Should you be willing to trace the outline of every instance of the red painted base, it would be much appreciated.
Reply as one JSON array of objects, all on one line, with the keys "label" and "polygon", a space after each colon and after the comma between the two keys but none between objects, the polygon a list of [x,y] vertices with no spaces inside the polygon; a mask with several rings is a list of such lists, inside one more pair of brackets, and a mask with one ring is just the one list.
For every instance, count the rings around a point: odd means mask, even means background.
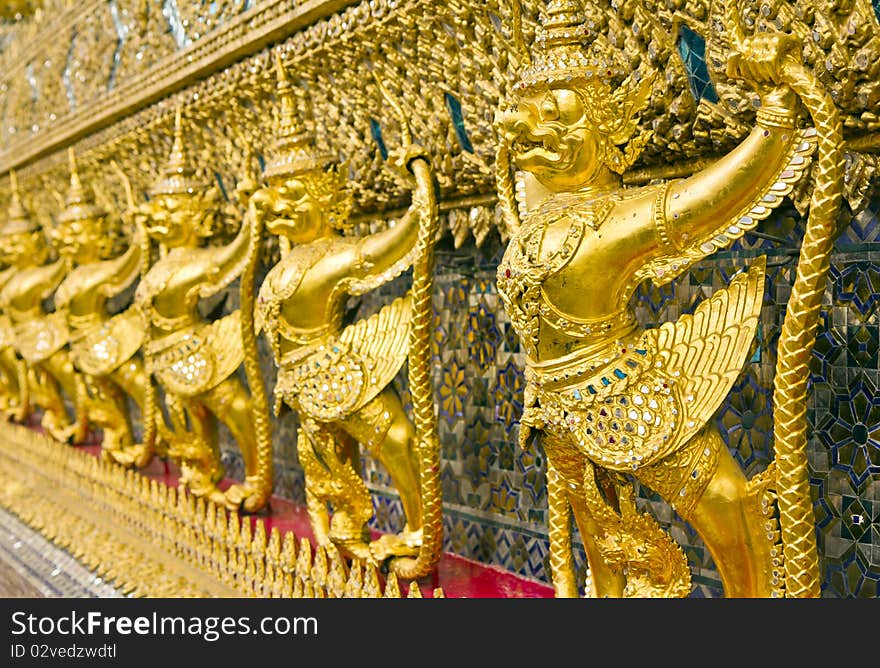
[{"label": "red painted base", "polygon": [[[443,553],[434,573],[419,582],[424,597],[431,597],[434,589],[440,587],[447,598],[553,598],[553,587],[508,572],[498,567],[482,564],[451,553]],[[314,538],[306,509],[285,498],[273,495],[268,511],[260,515],[268,532],[277,527],[282,535],[292,530],[298,538],[307,538],[314,543]],[[179,471],[173,463],[156,459],[140,473],[170,486],[178,486]],[[88,444],[77,447],[96,456],[100,456],[100,444]],[[224,489],[234,482],[227,479],[220,486]]]}]

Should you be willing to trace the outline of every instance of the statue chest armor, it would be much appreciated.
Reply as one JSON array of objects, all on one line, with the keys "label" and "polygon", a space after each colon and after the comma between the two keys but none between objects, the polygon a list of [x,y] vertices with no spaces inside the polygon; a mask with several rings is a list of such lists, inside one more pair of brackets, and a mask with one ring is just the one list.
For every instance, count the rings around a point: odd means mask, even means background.
[{"label": "statue chest armor", "polygon": [[320,239],[309,244],[296,247],[280,262],[272,268],[260,288],[256,306],[257,326],[265,332],[270,342],[276,361],[280,362],[282,355],[282,342],[289,342],[297,346],[306,345],[340,330],[343,311],[340,307],[347,294],[341,289],[333,290],[326,300],[311,305],[311,309],[322,309],[323,322],[316,326],[304,326],[295,320],[302,310],[299,304],[291,304],[309,271],[330,254],[338,252],[339,239]]},{"label": "statue chest armor", "polygon": [[[497,287],[509,317],[529,357],[536,360],[542,328],[548,326],[573,339],[593,339],[632,324],[632,316],[625,309],[613,309],[609,314],[596,318],[580,318],[565,312],[549,300],[544,287],[551,281],[559,281],[589,235],[599,229],[618,200],[614,195],[584,205],[565,196],[543,206],[527,217],[520,232],[509,244],[497,271]],[[550,225],[555,228],[554,249],[541,248],[546,244],[545,234]],[[597,290],[605,290],[602,286],[593,286]]]},{"label": "statue chest armor", "polygon": [[191,311],[195,307],[199,285],[207,281],[206,276],[210,268],[203,254],[203,249],[176,249],[156,263],[138,285],[135,296],[135,301],[148,319],[148,323],[168,331],[173,331],[184,325],[190,324],[194,317]]}]

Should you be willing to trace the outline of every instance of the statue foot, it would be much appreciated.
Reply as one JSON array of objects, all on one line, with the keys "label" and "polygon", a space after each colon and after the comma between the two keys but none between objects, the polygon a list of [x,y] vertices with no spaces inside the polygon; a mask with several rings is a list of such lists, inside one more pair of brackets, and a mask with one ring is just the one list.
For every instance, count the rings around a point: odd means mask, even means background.
[{"label": "statue foot", "polygon": [[117,448],[104,448],[102,451],[108,458],[123,466],[127,467],[142,468],[148,465],[152,459],[153,453],[151,449],[141,443]]},{"label": "statue foot", "polygon": [[390,557],[409,557],[418,555],[422,542],[422,530],[412,531],[406,528],[399,534],[393,534],[385,535],[374,541],[370,545],[370,550],[373,557],[376,561],[381,562]]},{"label": "statue foot", "polygon": [[117,451],[128,462],[127,466],[132,466],[136,468],[142,468],[148,465],[152,459],[154,453],[151,448],[144,444],[140,443],[130,445]]},{"label": "statue foot", "polygon": [[247,512],[257,512],[266,506],[269,498],[269,494],[251,480],[246,478],[245,483],[232,485],[225,493],[225,504],[228,508],[237,510],[242,508]]},{"label": "statue foot", "polygon": [[332,536],[329,538],[341,555],[361,560],[374,565],[379,564],[373,555],[370,544],[359,538]]},{"label": "statue foot", "polygon": [[77,431],[77,425],[73,424],[69,424],[65,426],[60,426],[53,420],[46,420],[45,417],[41,424],[41,425],[50,436],[61,443],[71,443]]},{"label": "statue foot", "polygon": [[30,416],[30,408],[26,405],[10,408],[7,412],[7,418],[17,423],[23,424],[27,422]]},{"label": "statue foot", "polygon": [[216,483],[222,475],[218,473],[213,475],[185,464],[181,466],[181,472],[180,485],[186,488],[193,496],[202,498],[212,501],[217,504],[228,507],[227,499],[223,491],[219,489]]}]

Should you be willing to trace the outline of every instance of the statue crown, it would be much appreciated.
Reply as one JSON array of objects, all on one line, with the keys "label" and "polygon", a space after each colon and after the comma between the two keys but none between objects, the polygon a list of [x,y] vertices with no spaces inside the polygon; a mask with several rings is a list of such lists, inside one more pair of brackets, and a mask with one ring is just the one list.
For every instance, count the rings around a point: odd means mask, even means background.
[{"label": "statue crown", "polygon": [[334,157],[320,152],[315,148],[313,135],[300,125],[297,113],[297,104],[290,81],[280,55],[276,55],[277,92],[281,107],[275,127],[275,142],[271,157],[266,160],[262,175],[267,178],[288,176],[293,177],[316,172],[323,172],[327,166],[334,162]]},{"label": "statue crown", "polygon": [[107,213],[95,205],[93,193],[83,185],[80,178],[74,150],[71,146],[68,150],[70,169],[70,185],[67,196],[64,210],[58,215],[58,221],[63,224],[83,220],[102,217]]},{"label": "statue crown", "polygon": [[162,195],[191,194],[204,191],[208,188],[208,184],[195,177],[195,170],[188,162],[184,140],[182,116],[180,107],[177,107],[175,114],[174,139],[171,152],[160,177],[149,191],[150,195]]},{"label": "statue crown", "polygon": [[315,145],[314,136],[299,124],[293,88],[280,55],[276,55],[277,91],[281,107],[275,130],[276,138],[271,157],[266,160],[262,175],[267,178],[289,177],[301,180],[311,196],[326,204],[329,224],[334,228],[344,230],[350,227],[349,216],[352,206],[352,200],[345,175],[333,165],[337,162],[334,156],[320,151]]},{"label": "statue crown", "polygon": [[595,82],[605,82],[612,85],[625,77],[628,71],[627,62],[620,50],[611,45],[606,36],[600,32],[604,24],[602,13],[598,9],[588,14],[579,0],[551,0],[540,16],[529,64],[523,70],[515,86],[517,90],[561,84],[581,85]]},{"label": "statue crown", "polygon": [[1,232],[5,235],[26,232],[33,232],[41,229],[41,225],[31,217],[30,213],[26,210],[21,201],[16,174],[14,170],[10,170],[11,194],[11,200],[7,215],[7,220]]}]

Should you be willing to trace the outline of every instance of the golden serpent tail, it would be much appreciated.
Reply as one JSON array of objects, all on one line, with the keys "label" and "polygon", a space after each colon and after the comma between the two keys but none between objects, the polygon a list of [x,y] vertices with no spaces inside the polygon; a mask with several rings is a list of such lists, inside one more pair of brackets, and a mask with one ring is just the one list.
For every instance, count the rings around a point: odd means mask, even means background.
[{"label": "golden serpent tail", "polygon": [[[147,452],[155,452],[157,434],[156,419],[159,414],[157,403],[156,389],[153,383],[150,363],[148,357],[144,354],[144,370],[146,377],[144,395],[144,405],[142,409],[142,417],[143,427],[142,444]],[[144,280],[149,270],[151,257],[151,249],[150,240],[142,223],[135,219],[135,223],[139,237],[138,242],[141,248],[140,279]],[[147,326],[143,349],[144,351],[150,339],[150,327]]]},{"label": "golden serpent tail", "polygon": [[814,188],[795,279],[779,340],[774,393],[774,429],[777,490],[785,569],[786,595],[792,597],[820,596],[819,568],[806,453],[807,435],[806,405],[809,364],[834,241],[837,231],[837,217],[842,197],[844,166],[842,152],[842,125],[836,108],[830,96],[803,66],[792,61],[784,69],[786,81],[801,99],[812,117],[815,128],[820,129]]},{"label": "golden serpent tail", "polygon": [[501,140],[498,144],[498,149],[496,153],[496,185],[507,235],[514,236],[520,227],[519,211],[516,197],[509,156],[509,149],[505,141]]},{"label": "golden serpent tail", "polygon": [[391,567],[398,577],[413,579],[425,576],[431,572],[439,559],[442,540],[441,491],[439,480],[439,447],[431,370],[431,334],[433,323],[433,285],[434,249],[439,227],[438,210],[431,171],[427,161],[419,159],[412,162],[413,172],[420,183],[429,183],[424,200],[418,203],[420,222],[417,245],[418,253],[413,265],[412,306],[413,311],[408,362],[408,371],[420,471],[423,539],[416,559],[404,558],[393,561]]},{"label": "golden serpent tail", "polygon": [[249,207],[248,214],[242,224],[252,226],[247,263],[241,277],[240,288],[240,318],[245,370],[251,395],[252,413],[257,444],[256,462],[257,470],[257,482],[261,493],[267,501],[271,494],[273,483],[272,447],[268,403],[265,387],[260,367],[254,324],[254,286],[256,267],[259,257],[262,232],[262,223]]},{"label": "golden serpent tail", "polygon": [[551,578],[556,598],[578,598],[578,594],[572,552],[572,540],[571,511],[565,481],[555,468],[553,461],[548,458],[547,463],[548,531]]}]

